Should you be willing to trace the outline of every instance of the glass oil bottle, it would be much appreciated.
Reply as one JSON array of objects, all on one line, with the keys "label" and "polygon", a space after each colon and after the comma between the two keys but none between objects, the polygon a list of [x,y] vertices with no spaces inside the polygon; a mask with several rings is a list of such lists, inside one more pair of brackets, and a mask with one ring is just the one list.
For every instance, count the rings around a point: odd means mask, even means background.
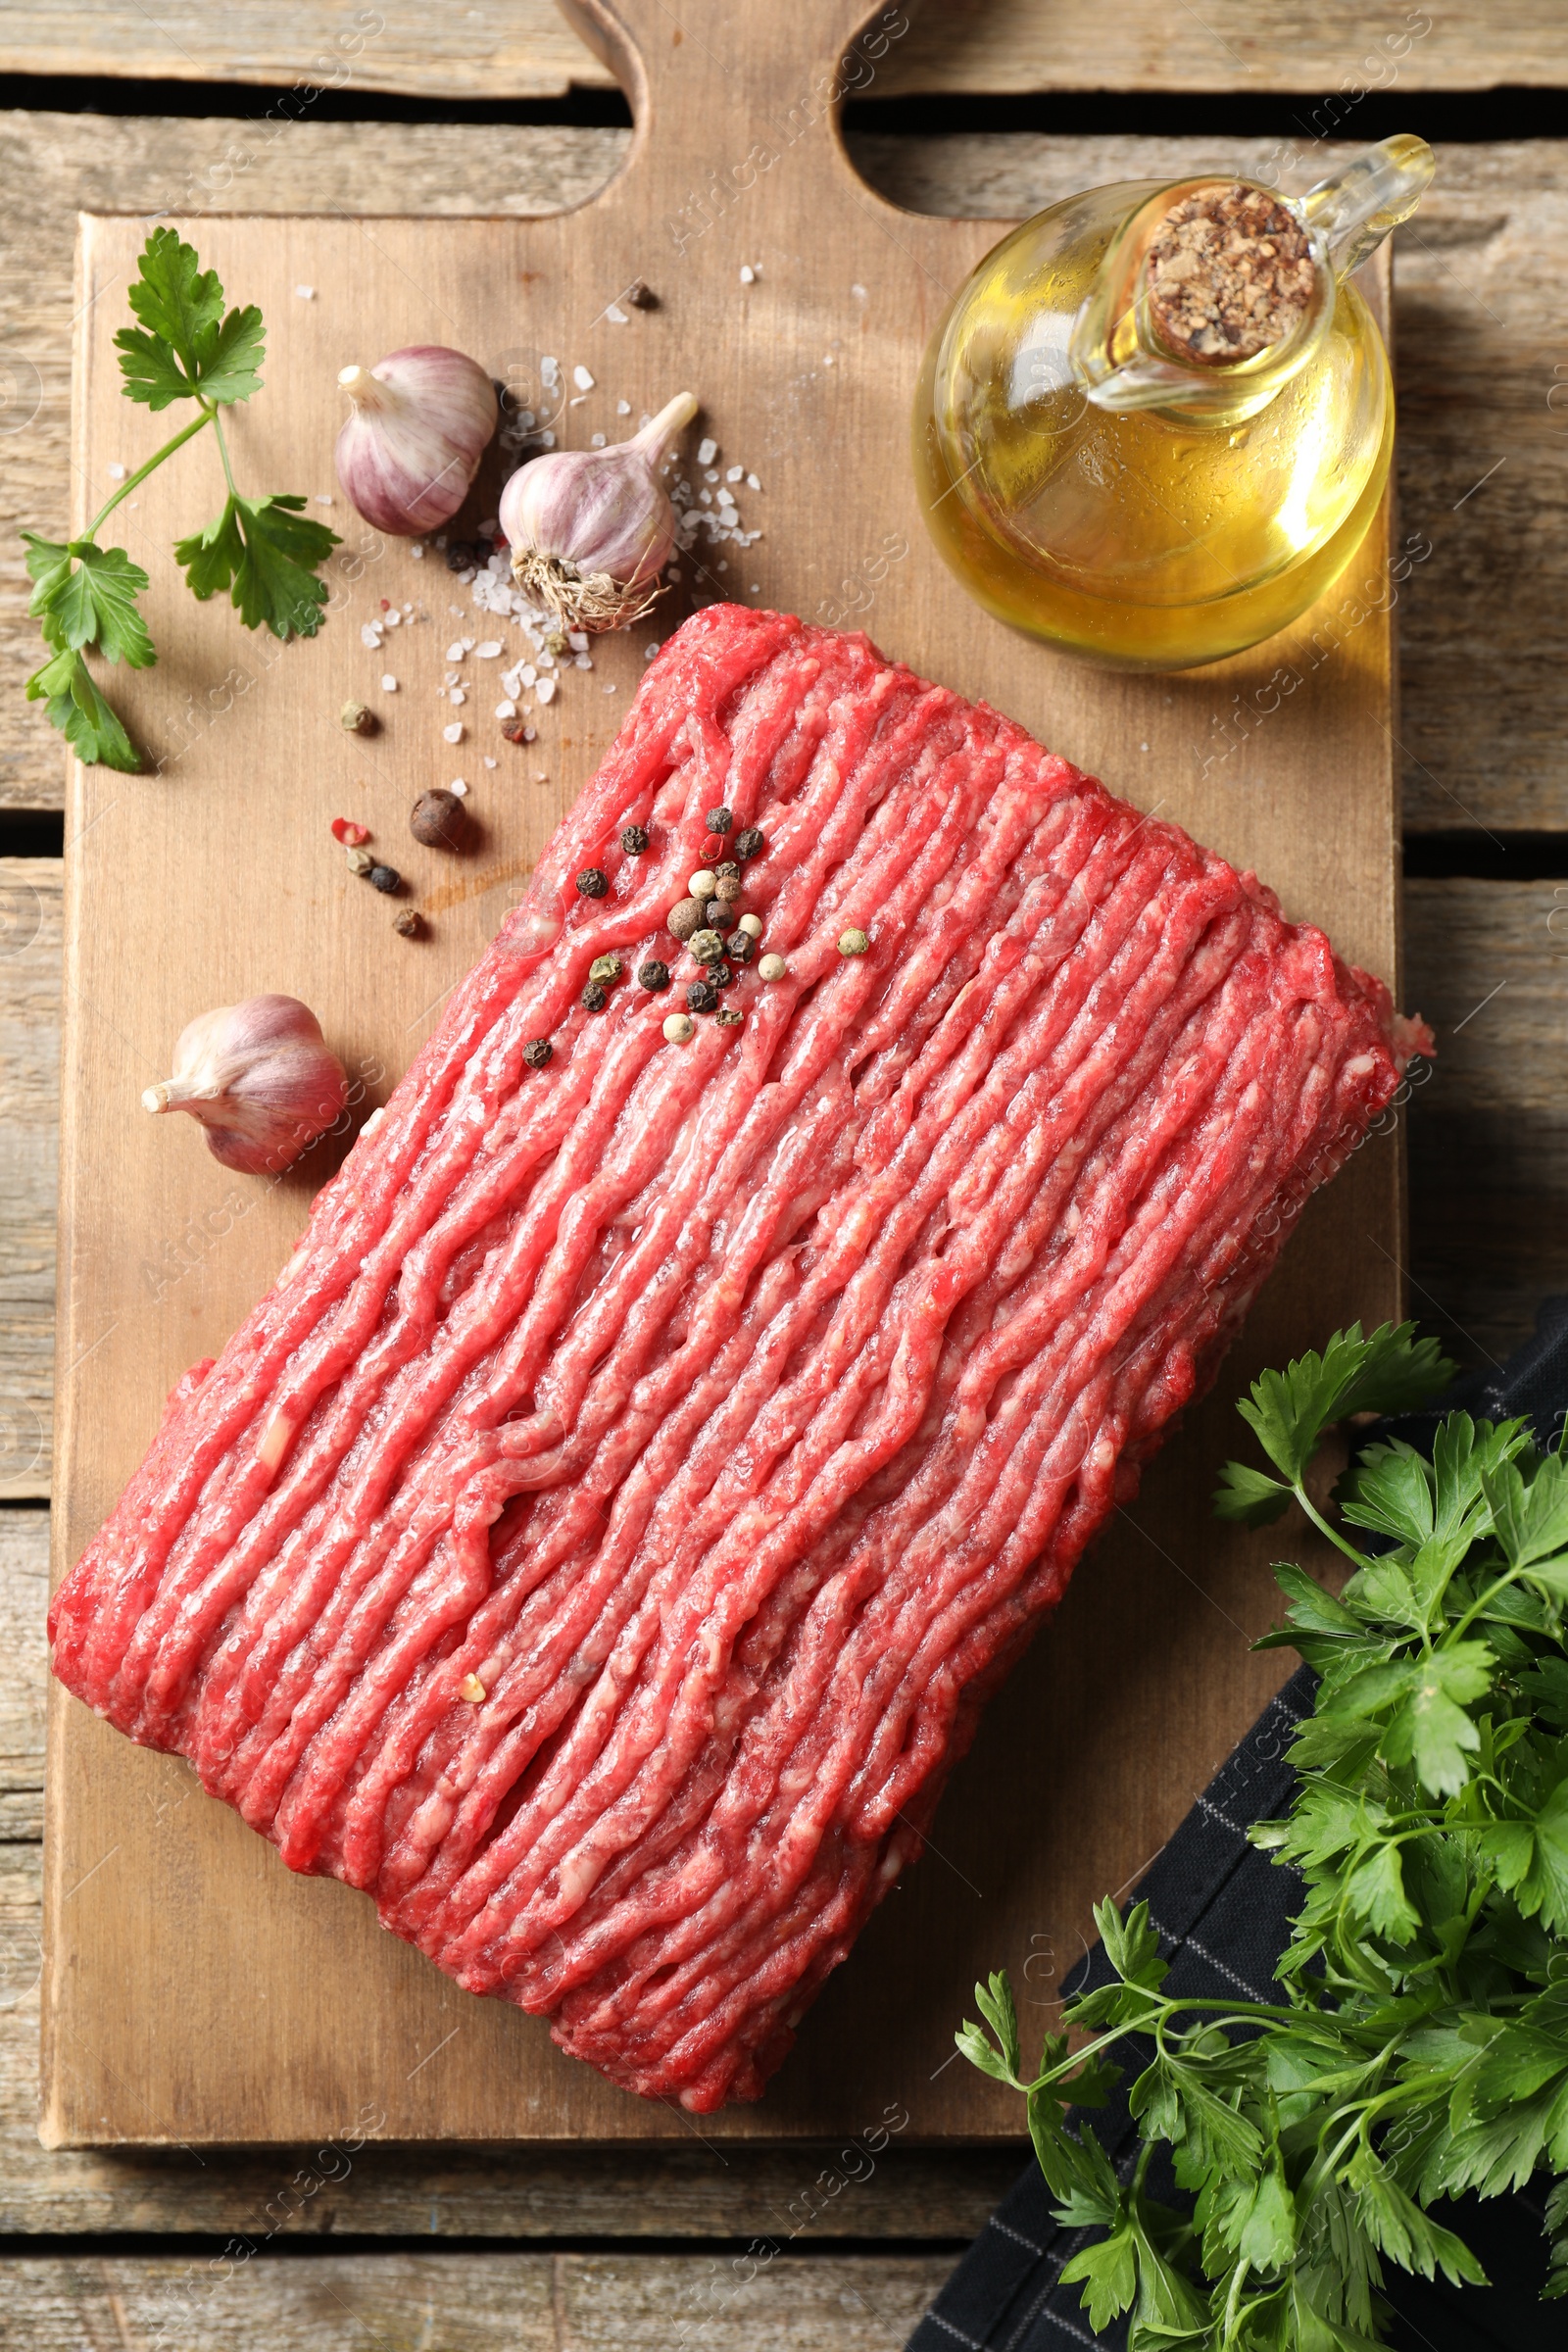
[{"label": "glass oil bottle", "polygon": [[1435,168],[1427,145],[1405,135],[1369,150],[1297,200],[1250,182],[1214,178],[1114,183],[1057,203],[1009,234],[982,261],[951,304],[925,354],[912,421],[917,488],[938,550],[980,603],[999,617],[1088,660],[1128,669],[1172,670],[1215,661],[1260,641],[1301,613],[1354,556],[1383,496],[1392,451],[1395,402],[1383,338],[1349,274],[1415,207]]}]

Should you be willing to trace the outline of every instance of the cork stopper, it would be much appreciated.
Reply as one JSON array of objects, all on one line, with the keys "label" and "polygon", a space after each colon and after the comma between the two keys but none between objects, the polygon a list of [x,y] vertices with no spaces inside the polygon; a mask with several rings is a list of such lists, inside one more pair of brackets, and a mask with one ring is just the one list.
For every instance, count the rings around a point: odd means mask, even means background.
[{"label": "cork stopper", "polygon": [[1180,200],[1166,215],[1147,253],[1146,273],[1152,323],[1160,342],[1172,355],[1208,368],[1247,361],[1292,334],[1303,319],[1313,296],[1316,272],[1307,235],[1291,212],[1264,190],[1237,183],[1210,185]]}]

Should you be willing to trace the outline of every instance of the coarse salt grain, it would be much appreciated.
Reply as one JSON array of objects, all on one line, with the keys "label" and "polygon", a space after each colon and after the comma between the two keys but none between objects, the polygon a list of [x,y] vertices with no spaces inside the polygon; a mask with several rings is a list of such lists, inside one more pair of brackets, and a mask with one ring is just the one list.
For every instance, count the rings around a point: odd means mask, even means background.
[{"label": "coarse salt grain", "polygon": [[125,478],[127,469],[124,465],[119,462],[112,462],[108,465],[107,471],[110,478],[118,481]]},{"label": "coarse salt grain", "polygon": [[617,324],[628,323],[628,314],[616,303],[612,303],[607,309],[605,316],[610,322]]},{"label": "coarse salt grain", "polygon": [[422,560],[425,551],[421,543],[414,543],[409,551],[414,560]]},{"label": "coarse salt grain", "polygon": [[[467,782],[462,776],[454,779],[448,788],[457,798],[462,799],[466,797],[468,790]],[[487,764],[493,767],[497,763],[493,760],[488,760]]]},{"label": "coarse salt grain", "polygon": [[649,643],[644,650],[644,661],[652,661],[660,650],[661,641],[656,640]]},{"label": "coarse salt grain", "polygon": [[553,355],[541,355],[540,369],[541,380],[548,385],[559,381],[561,371],[559,359]]},{"label": "coarse salt grain", "polygon": [[540,679],[536,690],[538,699],[543,704],[549,704],[554,698],[557,687],[557,680],[552,676],[546,676]]},{"label": "coarse salt grain", "polygon": [[445,659],[450,663],[460,662],[465,657],[466,649],[462,641],[451,643],[446,651]]},{"label": "coarse salt grain", "polygon": [[593,664],[590,657],[585,654],[580,654],[573,657],[573,666],[581,670],[591,669]]},{"label": "coarse salt grain", "polygon": [[616,415],[622,416],[631,415],[631,404],[623,399],[616,402]]},{"label": "coarse salt grain", "polygon": [[497,704],[494,714],[497,718],[504,720],[514,718],[516,714],[516,703],[510,698],[504,700]]},{"label": "coarse salt grain", "polygon": [[850,290],[853,297],[860,301],[867,300],[867,290],[862,284],[853,281]]},{"label": "coarse salt grain", "polygon": [[490,660],[498,658],[503,653],[503,644],[498,640],[484,640],[471,648],[477,659]]},{"label": "coarse salt grain", "polygon": [[616,685],[612,682],[604,684],[602,690],[605,695],[613,695],[617,690]]},{"label": "coarse salt grain", "polygon": [[398,683],[396,676],[390,673],[384,673],[380,681],[381,689],[385,692],[391,693],[397,691]]},{"label": "coarse salt grain", "polygon": [[315,494],[315,503],[324,507],[330,507],[334,503],[331,494]]},{"label": "coarse salt grain", "polygon": [[378,623],[368,622],[362,624],[361,635],[362,643],[370,650],[378,649],[382,641],[381,629]]},{"label": "coarse salt grain", "polygon": [[301,299],[309,301],[315,299],[317,290],[313,285],[299,284],[294,289],[296,296]]},{"label": "coarse salt grain", "polygon": [[717,452],[717,444],[713,439],[705,437],[700,444],[697,454],[698,466],[710,466]]},{"label": "coarse salt grain", "polygon": [[760,491],[761,487],[759,477],[753,472],[749,472],[746,477],[747,486],[754,491]]},{"label": "coarse salt grain", "polygon": [[573,368],[573,381],[579,392],[586,393],[595,388],[595,378],[586,367],[578,365]]},{"label": "coarse salt grain", "polygon": [[580,630],[567,630],[567,642],[573,653],[587,653],[589,646],[588,634]]},{"label": "coarse salt grain", "polygon": [[454,706],[463,706],[466,702],[466,689],[460,686],[448,689],[448,701]]},{"label": "coarse salt grain", "polygon": [[443,728],[444,740],[450,744],[457,744],[463,740],[465,731],[464,723],[460,720],[452,722]]},{"label": "coarse salt grain", "polygon": [[388,607],[383,625],[387,627],[400,625],[403,616],[397,609]]},{"label": "coarse salt grain", "polygon": [[607,437],[602,431],[591,436],[590,446],[596,449],[603,449],[607,444]]},{"label": "coarse salt grain", "polygon": [[725,473],[725,480],[732,484],[744,479],[744,469],[739,464],[729,467]]},{"label": "coarse salt grain", "polygon": [[489,756],[483,756],[483,765],[488,769],[492,770],[496,769],[498,763],[495,759]]},{"label": "coarse salt grain", "polygon": [[739,273],[741,283],[750,285],[755,282],[756,272],[750,265],[742,265]]}]

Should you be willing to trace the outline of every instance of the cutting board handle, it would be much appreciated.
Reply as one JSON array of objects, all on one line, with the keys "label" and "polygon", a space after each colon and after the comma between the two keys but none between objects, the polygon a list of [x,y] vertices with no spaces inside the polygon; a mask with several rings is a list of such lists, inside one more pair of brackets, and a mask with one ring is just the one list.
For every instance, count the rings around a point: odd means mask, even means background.
[{"label": "cutting board handle", "polygon": [[653,155],[662,194],[688,181],[697,202],[707,193],[721,202],[746,189],[772,158],[813,132],[812,149],[820,159],[822,134],[836,164],[865,195],[845,155],[838,117],[843,99],[870,91],[910,24],[907,11],[899,5],[867,6],[867,0],[801,0],[737,8],[732,0],[681,0],[679,18],[660,0],[557,0],[575,32],[618,79],[632,109],[635,134],[625,165],[603,198],[622,201],[642,184]]}]

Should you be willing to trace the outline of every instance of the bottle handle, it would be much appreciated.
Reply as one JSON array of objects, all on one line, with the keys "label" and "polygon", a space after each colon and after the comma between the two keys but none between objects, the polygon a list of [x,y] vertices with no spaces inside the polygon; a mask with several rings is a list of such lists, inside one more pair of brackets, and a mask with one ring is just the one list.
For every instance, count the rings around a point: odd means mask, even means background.
[{"label": "bottle handle", "polygon": [[1322,238],[1337,280],[1342,279],[1368,258],[1396,226],[1411,216],[1435,173],[1435,159],[1428,143],[1414,134],[1397,134],[1363,152],[1337,173],[1315,184],[1299,202],[1306,224]]}]

